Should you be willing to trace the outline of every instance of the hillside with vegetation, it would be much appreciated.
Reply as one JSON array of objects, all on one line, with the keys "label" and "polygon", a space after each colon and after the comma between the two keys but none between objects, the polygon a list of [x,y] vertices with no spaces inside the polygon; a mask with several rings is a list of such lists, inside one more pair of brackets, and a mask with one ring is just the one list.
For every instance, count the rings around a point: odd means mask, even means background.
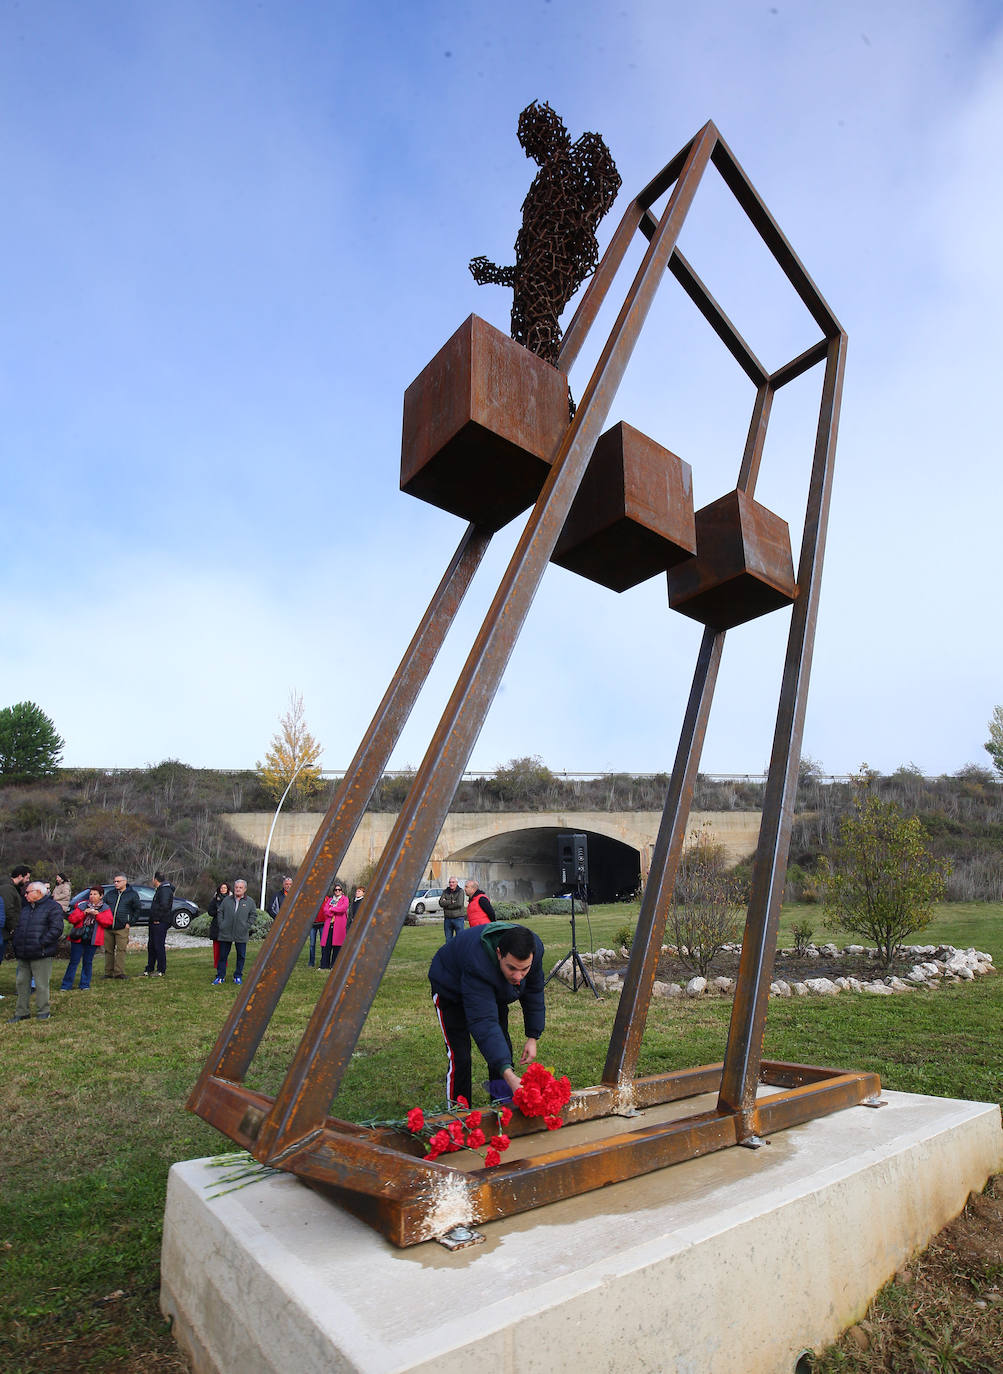
[{"label": "hillside with vegetation", "polygon": [[[68,873],[74,890],[120,869],[140,881],[159,868],[169,874],[181,893],[205,904],[220,879],[260,872],[261,851],[241,840],[222,819],[227,812],[274,810],[274,798],[256,771],[225,772],[194,768],[172,759],[148,768],[116,771],[59,769],[43,780],[0,784],[0,861],[5,869],[21,861],[46,878],[57,870]],[[910,766],[885,776],[865,769],[855,782],[828,781],[809,759],[801,772],[791,850],[788,898],[812,902],[818,897],[817,869],[862,788],[919,819],[933,854],[952,863],[947,895],[951,901],[1003,901],[1003,785],[987,770],[970,766],[951,776],[928,778]],[[668,786],[669,776],[616,774],[569,780],[551,772],[538,758],[515,759],[486,778],[464,779],[451,808],[460,812],[661,810]],[[713,780],[700,776],[692,804],[697,811],[756,811],[762,806],[763,786],[760,782]],[[401,773],[386,776],[373,795],[370,810],[396,811],[406,795],[413,777]],[[326,810],[338,781],[320,778],[311,792],[289,796],[285,809]],[[280,853],[272,855],[272,872],[290,866]]]}]

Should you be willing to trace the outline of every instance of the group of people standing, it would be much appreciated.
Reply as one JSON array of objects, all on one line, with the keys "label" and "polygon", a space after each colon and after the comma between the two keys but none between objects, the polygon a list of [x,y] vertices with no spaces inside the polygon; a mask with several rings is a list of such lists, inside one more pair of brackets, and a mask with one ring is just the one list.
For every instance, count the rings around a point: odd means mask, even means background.
[{"label": "group of people standing", "polygon": [[[16,865],[0,883],[0,960],[8,937],[17,960],[16,981],[17,999],[11,1023],[31,1018],[31,993],[35,993],[35,1019],[49,1019],[51,969],[68,919],[71,927],[69,960],[59,990],[73,991],[79,969],[79,991],[90,990],[96,950],[105,948],[105,978],[126,978],[124,963],[130,928],[142,910],[139,896],[123,874],[115,875],[112,893],[106,898],[103,884],[94,883],[76,904],[71,904],[70,884],[66,874],[57,873],[53,884],[32,879],[27,865]],[[166,968],[165,937],[173,918],[173,887],[159,871],[153,881],[155,891],[150,912],[146,976],[163,976]]]},{"label": "group of people standing", "polygon": [[455,877],[451,876],[439,897],[439,905],[443,912],[444,922],[444,936],[447,941],[461,934],[464,929],[464,908],[466,907],[466,922],[471,928],[496,921],[496,915],[488,897],[473,879],[466,880],[462,891]]}]

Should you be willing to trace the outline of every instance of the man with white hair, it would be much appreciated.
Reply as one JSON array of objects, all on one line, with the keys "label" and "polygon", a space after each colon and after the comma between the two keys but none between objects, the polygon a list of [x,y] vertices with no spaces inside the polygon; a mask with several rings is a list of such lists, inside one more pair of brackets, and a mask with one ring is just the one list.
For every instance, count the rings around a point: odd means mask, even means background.
[{"label": "man with white hair", "polygon": [[447,887],[440,893],[439,904],[443,913],[444,939],[447,941],[461,934],[464,929],[464,914],[465,898],[463,890],[458,887],[457,879],[453,876],[449,876]]},{"label": "man with white hair", "polygon": [[17,1001],[12,1023],[30,1019],[30,999],[33,980],[36,998],[36,1019],[48,1019],[50,1015],[49,985],[53,961],[64,927],[64,913],[58,903],[45,893],[45,883],[31,881],[25,890],[25,903],[20,913],[13,933],[12,942],[17,961],[16,978]]}]

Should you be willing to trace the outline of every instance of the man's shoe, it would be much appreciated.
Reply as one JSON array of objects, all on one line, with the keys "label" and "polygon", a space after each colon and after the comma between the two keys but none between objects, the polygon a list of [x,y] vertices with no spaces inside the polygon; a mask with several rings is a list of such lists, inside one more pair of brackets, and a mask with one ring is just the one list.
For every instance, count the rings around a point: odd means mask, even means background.
[{"label": "man's shoe", "polygon": [[242,977],[238,975],[234,975],[233,980],[234,985],[242,985]]},{"label": "man's shoe", "polygon": [[46,1012],[47,1013],[40,1013],[36,1014],[36,1019],[50,1019],[50,1013]]},{"label": "man's shoe", "polygon": [[213,981],[213,986],[218,986],[223,984],[225,980],[221,977],[217,976]]},{"label": "man's shoe", "polygon": [[149,970],[144,970],[142,976],[147,977],[151,976],[151,971]]},{"label": "man's shoe", "polygon": [[160,977],[164,977],[164,972],[155,971],[151,976]]},{"label": "man's shoe", "polygon": [[8,1019],[8,1024],[24,1021],[28,1020],[30,1018],[26,1016],[15,1016]]}]

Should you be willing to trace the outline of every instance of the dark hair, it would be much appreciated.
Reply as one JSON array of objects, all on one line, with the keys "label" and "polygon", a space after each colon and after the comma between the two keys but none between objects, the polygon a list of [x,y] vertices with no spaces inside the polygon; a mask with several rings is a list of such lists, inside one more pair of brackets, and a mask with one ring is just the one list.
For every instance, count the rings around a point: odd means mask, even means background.
[{"label": "dark hair", "polygon": [[104,901],[104,887],[102,883],[98,882],[94,882],[89,885],[88,892],[99,891],[101,895]]},{"label": "dark hair", "polygon": [[164,873],[158,870],[154,874],[154,880],[160,882],[164,881]]},{"label": "dark hair", "polygon": [[55,877],[58,883],[65,883],[69,881],[65,874],[57,871]]},{"label": "dark hair", "polygon": [[513,957],[519,960],[523,960],[534,956],[536,951],[536,943],[534,933],[528,928],[520,925],[516,925],[500,934],[496,947],[499,954]]},{"label": "dark hair", "polygon": [[30,875],[30,867],[24,864],[13,867],[10,873],[11,878],[15,879],[19,877]]}]

